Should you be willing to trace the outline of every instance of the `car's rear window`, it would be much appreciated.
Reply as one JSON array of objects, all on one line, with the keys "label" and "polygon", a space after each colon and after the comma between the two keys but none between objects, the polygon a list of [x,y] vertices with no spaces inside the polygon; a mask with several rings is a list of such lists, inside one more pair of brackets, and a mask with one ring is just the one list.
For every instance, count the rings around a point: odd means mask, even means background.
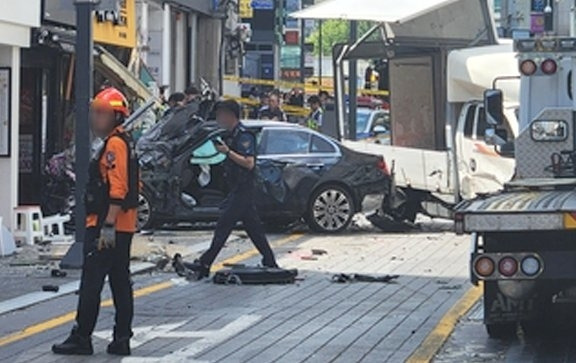
[{"label": "car's rear window", "polygon": [[311,148],[311,152],[314,153],[335,153],[336,151],[331,143],[324,139],[316,135],[312,136]]},{"label": "car's rear window", "polygon": [[266,130],[265,143],[262,147],[263,154],[272,155],[282,155],[305,154],[309,152],[310,144],[310,134],[304,131],[299,130],[279,129],[274,129],[270,130]]}]

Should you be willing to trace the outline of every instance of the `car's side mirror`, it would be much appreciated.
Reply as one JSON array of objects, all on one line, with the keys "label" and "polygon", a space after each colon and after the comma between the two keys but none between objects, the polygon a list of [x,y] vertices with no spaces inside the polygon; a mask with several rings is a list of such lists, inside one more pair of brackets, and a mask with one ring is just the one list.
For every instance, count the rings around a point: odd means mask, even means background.
[{"label": "car's side mirror", "polygon": [[376,125],[373,129],[373,134],[376,135],[387,133],[388,131],[386,127],[382,125]]},{"label": "car's side mirror", "polygon": [[486,119],[487,123],[493,126],[499,126],[504,123],[503,100],[503,92],[498,89],[491,89],[484,92],[484,108],[486,115]]},{"label": "car's side mirror", "polygon": [[496,146],[502,146],[507,144],[508,142],[508,138],[507,131],[504,129],[488,128],[485,133],[485,140],[486,144]]}]

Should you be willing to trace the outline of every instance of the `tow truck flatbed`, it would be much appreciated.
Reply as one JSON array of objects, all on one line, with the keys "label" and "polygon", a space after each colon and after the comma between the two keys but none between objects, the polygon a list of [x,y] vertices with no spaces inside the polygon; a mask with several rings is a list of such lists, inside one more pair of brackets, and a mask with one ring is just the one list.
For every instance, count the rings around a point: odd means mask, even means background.
[{"label": "tow truck flatbed", "polygon": [[524,191],[511,191],[489,196],[483,199],[478,199],[461,203],[456,209],[456,233],[491,232],[522,231],[542,231],[553,230],[576,229],[576,189],[571,190],[546,190]]}]

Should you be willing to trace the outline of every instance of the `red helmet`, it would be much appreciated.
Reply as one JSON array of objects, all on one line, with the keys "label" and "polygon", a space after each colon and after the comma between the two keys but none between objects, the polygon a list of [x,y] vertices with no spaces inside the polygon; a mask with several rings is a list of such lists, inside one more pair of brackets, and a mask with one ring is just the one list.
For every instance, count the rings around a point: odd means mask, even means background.
[{"label": "red helmet", "polygon": [[103,90],[96,95],[93,100],[91,106],[93,108],[100,109],[109,110],[120,113],[125,117],[128,117],[130,113],[128,107],[128,103],[124,95],[116,88],[111,87]]}]

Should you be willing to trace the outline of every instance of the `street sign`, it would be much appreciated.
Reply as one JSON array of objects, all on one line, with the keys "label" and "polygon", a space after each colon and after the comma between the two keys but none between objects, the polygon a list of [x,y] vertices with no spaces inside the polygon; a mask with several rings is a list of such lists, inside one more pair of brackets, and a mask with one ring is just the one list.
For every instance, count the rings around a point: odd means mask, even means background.
[{"label": "street sign", "polygon": [[251,5],[252,9],[257,10],[273,10],[274,8],[274,0],[252,0]]},{"label": "street sign", "polygon": [[253,16],[253,10],[251,4],[251,0],[240,0],[239,5],[239,17],[245,19],[254,17]]},{"label": "street sign", "polygon": [[104,9],[101,5],[96,12],[94,24],[94,41],[123,47],[134,48],[136,45],[136,28],[135,5],[135,0],[125,0],[123,1],[117,1],[115,7]]}]

